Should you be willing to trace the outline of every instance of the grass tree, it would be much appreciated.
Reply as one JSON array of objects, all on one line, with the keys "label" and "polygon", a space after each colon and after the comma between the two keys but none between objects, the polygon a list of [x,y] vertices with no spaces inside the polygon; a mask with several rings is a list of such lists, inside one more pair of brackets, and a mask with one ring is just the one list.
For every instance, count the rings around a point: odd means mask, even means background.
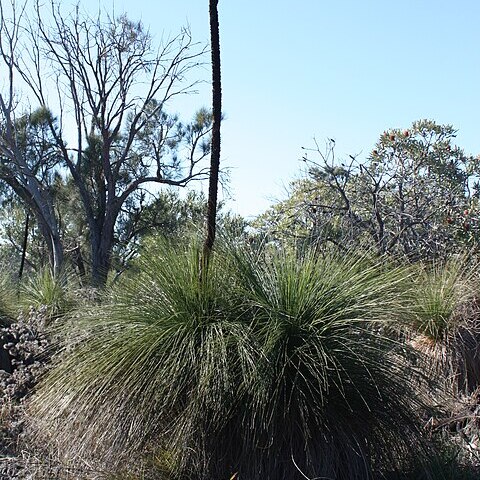
[{"label": "grass tree", "polygon": [[261,352],[256,371],[257,375],[249,390],[243,434],[236,440],[242,445],[242,453],[236,452],[238,458],[249,458],[239,465],[240,478],[276,479],[309,478],[370,479],[373,469],[395,469],[401,461],[423,451],[417,422],[422,396],[412,380],[419,377],[402,356],[407,353],[381,332],[401,321],[408,310],[406,291],[407,272],[400,268],[391,269],[384,265],[350,253],[328,254],[319,258],[311,251],[299,258],[294,252],[266,253],[260,255],[234,255],[237,259],[239,296],[246,299],[251,308],[253,326]]},{"label": "grass tree", "polygon": [[391,270],[350,255],[300,258],[294,253],[252,252],[229,248],[210,258],[208,274],[201,283],[198,279],[198,265],[204,249],[156,243],[145,253],[136,275],[122,280],[113,290],[108,304],[80,313],[69,327],[71,342],[67,341],[66,352],[40,387],[31,407],[41,431],[69,458],[97,459],[112,469],[135,463],[147,453],[168,478],[229,478],[238,471],[239,478],[275,480],[302,478],[370,479],[374,470],[397,469],[409,458],[426,454],[417,421],[422,402],[418,372],[408,366],[405,350],[379,332],[391,322],[401,321],[405,311],[403,290],[407,273],[400,269]]},{"label": "grass tree", "polygon": [[63,444],[66,456],[93,456],[112,463],[128,459],[154,445],[157,456],[174,458],[172,471],[203,470],[199,465],[207,462],[202,448],[183,449],[183,444],[197,444],[229,414],[245,382],[243,377],[250,377],[257,357],[241,307],[233,304],[226,286],[233,280],[227,266],[218,255],[211,259],[208,274],[202,282],[198,282],[198,265],[203,254],[201,248],[172,247],[156,242],[138,264],[139,273],[121,281],[112,293],[108,304],[78,316],[68,328],[76,345],[71,353],[65,354],[46,379],[33,403],[34,410],[43,425],[42,429]]},{"label": "grass tree", "polygon": [[45,308],[46,319],[54,319],[73,308],[73,302],[69,295],[75,280],[65,269],[56,274],[51,268],[46,267],[25,279],[20,285],[19,305],[26,311],[32,307],[36,309]]},{"label": "grass tree", "polygon": [[411,324],[415,335],[414,344],[430,358],[434,371],[451,381],[455,391],[472,392],[480,385],[480,336],[478,292],[478,266],[470,261],[468,256],[455,256],[445,262],[440,262],[431,266],[420,265],[416,267],[416,290],[413,302],[413,319]]}]

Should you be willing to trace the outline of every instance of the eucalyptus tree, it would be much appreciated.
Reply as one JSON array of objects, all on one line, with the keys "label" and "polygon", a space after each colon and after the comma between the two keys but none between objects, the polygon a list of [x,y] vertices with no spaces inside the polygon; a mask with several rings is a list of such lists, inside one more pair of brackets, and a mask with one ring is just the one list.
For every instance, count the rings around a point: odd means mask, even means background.
[{"label": "eucalyptus tree", "polygon": [[[59,166],[61,160],[56,143],[50,132],[50,125],[56,125],[56,120],[50,111],[44,108],[40,108],[28,114],[17,116],[15,110],[15,98],[11,84],[7,95],[0,93],[0,114],[1,118],[0,135],[0,179],[2,183],[2,203],[15,201],[13,197],[19,198],[25,207],[21,209],[25,214],[25,224],[22,243],[22,260],[18,276],[22,275],[29,228],[29,221],[32,214],[44,242],[55,273],[61,269],[64,257],[64,251],[52,191],[52,183]],[[10,42],[10,47],[5,46],[11,39],[0,41],[0,51],[5,52],[7,48],[14,48],[14,42]],[[13,78],[10,74],[10,83]],[[10,238],[14,246],[15,242]]]},{"label": "eucalyptus tree", "polygon": [[14,23],[2,22],[2,36],[13,29],[17,36],[9,51],[3,51],[2,58],[21,79],[35,102],[44,109],[53,103],[59,112],[58,123],[49,122],[50,132],[55,141],[63,166],[67,169],[78,192],[81,210],[88,224],[92,278],[94,283],[103,285],[111,263],[111,256],[115,238],[115,225],[124,205],[144,186],[152,183],[185,187],[191,180],[206,178],[207,172],[201,162],[208,154],[211,117],[207,112],[186,126],[175,116],[167,113],[166,106],[174,97],[194,91],[197,81],[191,77],[195,69],[203,60],[204,48],[193,42],[189,31],[184,28],[179,35],[163,41],[159,48],[154,46],[152,37],[141,23],[131,21],[124,14],[117,18],[103,12],[92,18],[78,6],[71,12],[62,10],[59,2],[53,0],[46,5],[36,1],[32,19],[19,14]]},{"label": "eucalyptus tree", "polygon": [[19,96],[16,89],[17,75],[16,55],[19,49],[22,16],[24,10],[18,11],[13,4],[10,18],[5,17],[4,6],[0,3],[0,53],[5,87],[0,93],[0,178],[9,189],[22,200],[26,207],[35,217],[46,243],[54,270],[58,271],[62,266],[64,254],[52,197],[49,187],[51,173],[59,163],[58,150],[55,146],[55,140],[50,133],[50,127],[56,128],[56,120],[47,107],[43,106],[29,113],[19,109]]}]

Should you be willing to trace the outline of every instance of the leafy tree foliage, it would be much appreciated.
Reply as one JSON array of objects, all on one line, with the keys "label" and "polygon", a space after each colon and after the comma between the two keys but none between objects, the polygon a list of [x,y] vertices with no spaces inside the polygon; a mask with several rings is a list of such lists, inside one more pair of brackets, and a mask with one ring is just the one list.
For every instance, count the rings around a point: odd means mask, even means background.
[{"label": "leafy tree foliage", "polygon": [[[183,196],[176,190],[169,189],[160,192],[154,196],[145,193],[144,197],[131,211],[125,211],[118,223],[118,235],[115,252],[115,262],[114,267],[118,270],[122,270],[137,253],[146,240],[151,237],[160,236],[181,241],[186,241],[186,239],[198,237],[204,226],[206,211],[207,200],[202,191],[190,190]],[[248,223],[244,218],[225,210],[225,203],[219,202],[216,221],[224,236],[229,238],[248,239]]]},{"label": "leafy tree foliage", "polygon": [[[201,191],[189,190],[182,196],[177,189],[166,189],[153,194],[145,190],[139,190],[134,202],[127,202],[121,212],[115,227],[114,243],[112,251],[112,269],[117,272],[123,272],[137,255],[141,248],[150,237],[160,236],[184,241],[189,238],[198,237],[204,226],[206,207],[206,197]],[[88,225],[82,211],[77,208],[79,199],[71,179],[58,176],[54,179],[52,187],[66,258],[70,266],[83,278],[91,262],[89,251],[89,232]],[[0,264],[9,266],[16,273],[20,267],[27,212],[21,202],[14,196],[4,198],[0,212]],[[30,218],[28,224],[28,244],[25,267],[26,273],[43,271],[48,259],[47,248],[34,218]],[[218,225],[224,236],[245,240],[249,237],[247,220],[226,210],[224,205],[221,201],[218,206]]]},{"label": "leafy tree foliage", "polygon": [[279,203],[257,220],[256,225],[264,232],[275,238],[287,235],[301,242],[317,242],[320,247],[330,242],[344,248],[354,245],[373,247],[381,254],[387,253],[405,256],[412,260],[443,257],[453,250],[467,246],[477,246],[479,236],[478,201],[478,159],[467,155],[454,142],[456,132],[451,125],[441,125],[429,120],[413,122],[412,127],[406,130],[395,129],[384,132],[366,160],[362,162],[350,155],[348,162],[338,162],[335,156],[334,141],[328,141],[323,151],[317,143],[314,149],[307,150],[303,159],[309,169],[307,177],[294,183],[290,197],[285,201]]},{"label": "leafy tree foliage", "polygon": [[[56,128],[57,120],[47,108],[41,107],[28,114],[15,117],[13,97],[7,100],[0,93],[0,174],[2,198],[10,202],[12,195],[18,196],[27,211],[33,214],[55,270],[58,271],[63,261],[63,247],[60,236],[58,223],[55,212],[51,188],[53,180],[57,174],[61,158],[54,138],[51,133],[50,128]],[[0,42],[0,51],[4,53],[4,44]],[[12,70],[12,64],[6,66]],[[14,44],[10,43],[12,49]]]}]

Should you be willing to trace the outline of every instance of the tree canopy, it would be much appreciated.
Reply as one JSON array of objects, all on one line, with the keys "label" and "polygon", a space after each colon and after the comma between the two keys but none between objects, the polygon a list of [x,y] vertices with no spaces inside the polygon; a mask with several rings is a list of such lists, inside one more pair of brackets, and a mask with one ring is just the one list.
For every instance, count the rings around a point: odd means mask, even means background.
[{"label": "tree canopy", "polygon": [[478,216],[478,159],[468,155],[454,143],[456,132],[451,125],[441,125],[429,120],[416,121],[406,130],[394,129],[383,132],[375,146],[363,162],[355,156],[349,156],[348,161],[336,159],[334,140],[327,140],[324,150],[317,142],[313,149],[305,149],[303,160],[307,168],[307,176],[293,183],[290,198],[275,205],[256,221],[257,228],[272,238],[289,237],[301,242],[316,242],[319,246],[333,243],[342,248],[361,245],[368,248],[373,246],[379,254],[393,253],[413,259],[430,259],[445,256],[454,249],[477,244],[479,231]]}]

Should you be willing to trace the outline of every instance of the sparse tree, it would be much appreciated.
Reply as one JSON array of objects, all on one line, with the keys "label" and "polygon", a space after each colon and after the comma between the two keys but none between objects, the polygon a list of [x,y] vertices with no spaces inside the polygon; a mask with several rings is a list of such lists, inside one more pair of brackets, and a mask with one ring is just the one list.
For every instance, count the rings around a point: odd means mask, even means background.
[{"label": "sparse tree", "polygon": [[11,16],[7,17],[2,3],[0,3],[0,56],[6,87],[0,94],[0,178],[24,203],[26,207],[35,217],[47,246],[54,270],[58,272],[62,266],[64,254],[51,193],[46,183],[52,168],[58,164],[59,158],[52,143],[52,137],[45,127],[56,129],[56,120],[45,104],[31,114],[19,109],[19,96],[16,91],[17,73],[17,54],[21,48],[21,23],[26,5],[19,9],[12,3]]},{"label": "sparse tree", "polygon": [[366,160],[360,161],[357,155],[349,156],[347,161],[339,161],[335,155],[335,141],[328,140],[324,149],[317,142],[313,149],[305,149],[304,160],[308,169],[307,177],[293,184],[293,191],[288,199],[278,204],[256,221],[256,226],[274,238],[290,236],[297,242],[315,242],[320,247],[333,243],[342,249],[354,246],[374,247],[379,254],[395,254],[412,259],[429,259],[448,256],[454,250],[477,245],[480,226],[478,212],[478,160],[465,154],[463,150],[454,144],[455,130],[450,125],[439,125],[432,121],[423,120],[414,123],[409,130],[394,129],[384,132]]},{"label": "sparse tree", "polygon": [[[28,35],[20,43],[17,37],[10,51],[3,50],[2,60],[11,64],[11,71],[19,74],[37,103],[47,109],[52,102],[52,94],[56,92],[56,103],[60,113],[57,125],[52,119],[49,126],[64,165],[67,169],[77,190],[89,230],[90,254],[93,283],[103,285],[110,267],[116,222],[125,203],[133,198],[138,189],[150,183],[184,186],[194,179],[206,178],[207,172],[199,162],[208,155],[211,115],[204,114],[189,125],[183,125],[177,117],[166,113],[166,105],[176,96],[193,91],[196,82],[189,77],[200,61],[204,49],[193,43],[189,31],[184,29],[178,36],[164,42],[158,50],[154,48],[151,36],[140,22],[133,22],[123,15],[117,18],[101,13],[95,19],[81,12],[78,6],[70,13],[63,11],[57,2],[51,1],[49,12],[37,0],[34,18],[28,19],[24,16],[15,20]],[[2,22],[2,37],[9,34],[8,23]],[[13,125],[12,120],[5,118],[10,129]]]}]

